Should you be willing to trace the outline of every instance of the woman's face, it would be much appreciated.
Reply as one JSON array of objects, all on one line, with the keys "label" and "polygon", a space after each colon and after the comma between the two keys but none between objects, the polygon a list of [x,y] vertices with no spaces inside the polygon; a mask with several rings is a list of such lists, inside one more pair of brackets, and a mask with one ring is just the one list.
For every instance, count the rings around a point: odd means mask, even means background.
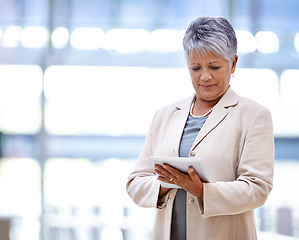
[{"label": "woman's face", "polygon": [[189,58],[187,63],[193,86],[196,92],[197,99],[200,101],[212,101],[217,100],[224,94],[227,89],[229,85],[231,74],[233,74],[235,70],[238,57],[236,56],[231,65],[228,60],[220,56],[210,52],[204,56],[199,56],[195,51]]}]

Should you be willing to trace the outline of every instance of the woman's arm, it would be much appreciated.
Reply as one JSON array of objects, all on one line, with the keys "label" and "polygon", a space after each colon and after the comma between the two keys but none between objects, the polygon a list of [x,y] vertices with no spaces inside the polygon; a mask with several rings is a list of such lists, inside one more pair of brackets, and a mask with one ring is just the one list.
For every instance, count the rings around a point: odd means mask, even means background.
[{"label": "woman's arm", "polygon": [[156,175],[153,170],[149,157],[153,155],[152,143],[153,141],[153,132],[155,116],[150,126],[150,129],[148,133],[134,170],[129,176],[126,187],[127,192],[136,204],[143,207],[156,207],[160,208],[164,207],[166,203],[169,190],[161,187]]},{"label": "woman's arm", "polygon": [[220,215],[226,215],[237,214],[251,210],[252,210],[264,204],[272,188],[273,181],[274,161],[274,142],[272,121],[270,111],[264,108],[260,108],[255,114],[251,121],[246,133],[246,136],[243,143],[239,143],[242,150],[239,161],[236,166],[237,177],[235,181],[227,182],[203,183],[204,192],[203,199],[203,204],[204,210],[203,217],[208,217]]}]

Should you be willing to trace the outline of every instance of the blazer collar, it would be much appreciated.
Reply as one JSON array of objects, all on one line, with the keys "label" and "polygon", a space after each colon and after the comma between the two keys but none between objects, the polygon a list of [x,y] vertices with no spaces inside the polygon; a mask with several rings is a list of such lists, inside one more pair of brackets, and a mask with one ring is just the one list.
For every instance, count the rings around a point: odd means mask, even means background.
[{"label": "blazer collar", "polygon": [[[221,122],[229,113],[229,108],[238,105],[239,97],[236,92],[229,87],[217,104],[215,108],[208,118],[206,122],[200,131],[193,144],[191,150],[194,150],[201,141],[214,129],[218,126]],[[184,101],[177,103],[176,107],[178,111],[176,111],[175,116],[177,124],[177,127],[175,132],[176,136],[176,151],[178,155],[178,150],[181,137],[189,112],[191,104],[195,97],[195,93],[193,96]]]},{"label": "blazer collar", "polygon": [[227,90],[224,94],[220,100],[217,105],[221,105],[225,108],[227,108],[232,107],[237,105],[239,101],[239,97],[237,93],[233,90],[232,90],[230,86],[229,86]]},{"label": "blazer collar", "polygon": [[237,105],[239,100],[239,96],[229,87],[228,89],[219,101],[214,109],[203,126],[196,138],[191,149],[191,151],[195,149],[202,140],[214,129],[218,126],[229,113],[229,108]]}]

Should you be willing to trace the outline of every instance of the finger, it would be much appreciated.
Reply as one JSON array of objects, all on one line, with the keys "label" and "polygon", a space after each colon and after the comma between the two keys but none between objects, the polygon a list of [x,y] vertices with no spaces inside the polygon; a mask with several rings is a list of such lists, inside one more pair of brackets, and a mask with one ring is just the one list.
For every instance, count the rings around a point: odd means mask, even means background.
[{"label": "finger", "polygon": [[185,174],[181,172],[175,168],[172,167],[172,166],[165,164],[163,164],[163,168],[167,170],[171,175],[175,176],[179,176],[183,174]]},{"label": "finger", "polygon": [[156,169],[154,169],[154,172],[159,176],[161,176],[165,178],[167,177],[164,173]]},{"label": "finger", "polygon": [[159,165],[157,165],[156,163],[155,168],[162,172],[168,172],[168,170],[164,167],[167,166],[167,164]]},{"label": "finger", "polygon": [[[157,175],[158,173],[158,178],[159,180],[161,180],[171,182],[173,181],[173,177],[164,167],[159,165],[155,165],[154,167],[154,171]],[[163,178],[161,179],[159,179],[159,178]]]},{"label": "finger", "polygon": [[155,165],[154,170],[154,172],[158,173],[158,174],[166,176],[170,175],[170,173],[163,167],[159,165]]},{"label": "finger", "polygon": [[157,179],[164,182],[173,184],[174,182],[173,183],[173,178],[171,178],[165,177],[167,178],[160,176],[159,175]]},{"label": "finger", "polygon": [[191,167],[188,169],[188,173],[190,177],[193,182],[200,181],[201,181],[199,177],[195,171],[193,167]]}]

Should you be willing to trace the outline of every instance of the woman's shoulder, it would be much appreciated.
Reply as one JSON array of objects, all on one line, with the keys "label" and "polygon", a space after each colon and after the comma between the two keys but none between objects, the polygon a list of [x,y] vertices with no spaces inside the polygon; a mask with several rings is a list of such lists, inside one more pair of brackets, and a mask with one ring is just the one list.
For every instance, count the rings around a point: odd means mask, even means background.
[{"label": "woman's shoulder", "polygon": [[258,119],[262,119],[262,121],[267,122],[272,121],[272,116],[271,112],[267,107],[256,101],[249,98],[240,96],[238,105],[240,110],[239,111],[239,115],[240,113],[243,117],[242,118],[247,122],[251,122],[251,120]]},{"label": "woman's shoulder", "polygon": [[241,96],[231,89],[230,88],[226,97],[226,101],[224,103],[224,107],[227,108],[231,108],[231,111],[241,115],[248,120],[254,118],[256,117],[254,116],[266,116],[270,118],[271,118],[271,113],[269,109],[267,107],[256,101],[247,97]]}]

